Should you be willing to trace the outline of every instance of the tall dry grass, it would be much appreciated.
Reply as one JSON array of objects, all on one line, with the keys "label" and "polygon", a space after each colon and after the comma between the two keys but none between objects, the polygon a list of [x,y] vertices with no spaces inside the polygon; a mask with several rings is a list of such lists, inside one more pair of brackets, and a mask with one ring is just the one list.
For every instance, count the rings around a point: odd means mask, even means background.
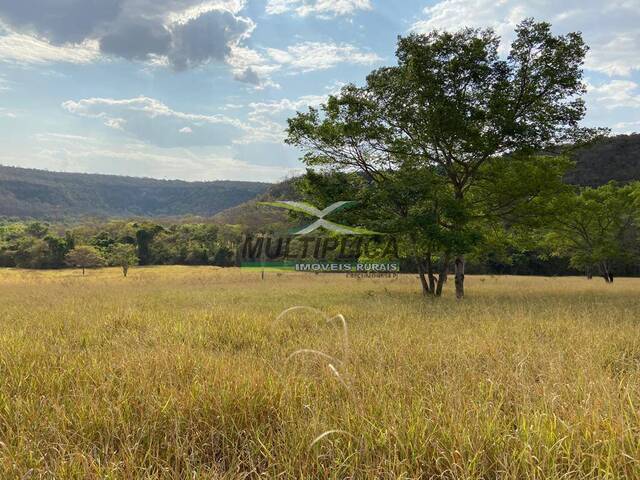
[{"label": "tall dry grass", "polygon": [[[413,275],[393,280],[354,280],[340,276],[269,274],[264,282],[257,273],[202,268],[165,267],[134,270],[126,280],[118,270],[91,271],[84,278],[77,272],[0,271],[0,478],[166,478],[177,479],[258,478],[307,479],[330,478],[507,478],[640,478],[640,279],[617,279],[611,287],[596,279],[560,278],[469,277],[467,299],[460,304],[449,296],[434,302],[422,299]],[[348,345],[341,322],[306,310],[295,310],[274,321],[281,312],[295,304],[318,308],[330,318],[341,313],[348,323]]]}]

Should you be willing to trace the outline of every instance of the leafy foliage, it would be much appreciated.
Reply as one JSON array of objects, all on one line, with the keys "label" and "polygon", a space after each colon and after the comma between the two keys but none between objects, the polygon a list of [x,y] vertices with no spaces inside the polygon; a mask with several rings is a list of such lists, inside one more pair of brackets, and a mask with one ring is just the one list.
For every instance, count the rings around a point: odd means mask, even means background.
[{"label": "leafy foliage", "polygon": [[331,171],[358,172],[375,192],[377,212],[385,214],[384,204],[403,220],[399,230],[411,239],[416,251],[418,236],[426,236],[444,260],[455,257],[457,297],[464,296],[464,258],[482,239],[480,234],[488,222],[507,221],[529,211],[535,198],[557,191],[568,163],[560,156],[538,158],[539,152],[562,149],[562,145],[593,138],[598,132],[579,128],[586,109],[580,96],[587,90],[582,81],[582,66],[587,49],[579,33],[554,36],[548,23],[537,23],[529,18],[516,27],[516,38],[506,59],[499,57],[499,38],[492,30],[464,29],[456,33],[434,32],[424,35],[413,34],[399,39],[397,51],[398,65],[372,71],[363,87],[347,85],[318,110],[312,108],[289,119],[288,142],[303,149],[307,166]]},{"label": "leafy foliage", "polygon": [[55,226],[39,222],[0,222],[0,267],[38,268],[61,268],[68,265],[66,256],[74,250],[97,252],[100,256],[108,258],[111,264],[124,267],[124,259],[131,265],[141,263],[140,251],[146,253],[146,264],[220,265],[229,266],[234,263],[234,253],[241,236],[236,228],[211,224],[173,224],[163,225],[150,222],[130,222],[115,220],[105,223],[87,223],[74,227]]},{"label": "leafy foliage", "polygon": [[117,266],[122,268],[124,277],[126,277],[130,266],[138,264],[139,260],[135,246],[128,244],[113,244],[108,251],[108,260],[110,265]]},{"label": "leafy foliage", "polygon": [[546,243],[555,255],[570,257],[572,266],[589,272],[596,267],[607,282],[611,281],[611,269],[614,262],[624,262],[631,263],[640,259],[638,227],[638,215],[640,211],[638,196],[640,189],[640,181],[620,188],[613,183],[597,188],[586,188],[578,195],[563,195],[553,200],[554,214],[551,230],[546,237]]},{"label": "leafy foliage", "polygon": [[69,266],[81,268],[84,275],[86,268],[96,268],[105,265],[105,260],[101,252],[94,247],[88,246],[77,246],[66,254],[65,259],[66,262]]}]

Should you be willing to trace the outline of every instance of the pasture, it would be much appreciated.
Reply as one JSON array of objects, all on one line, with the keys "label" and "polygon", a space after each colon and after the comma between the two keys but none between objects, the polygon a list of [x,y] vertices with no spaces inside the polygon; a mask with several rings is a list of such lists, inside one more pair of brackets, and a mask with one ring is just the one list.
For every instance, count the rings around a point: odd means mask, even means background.
[{"label": "pasture", "polygon": [[[640,478],[640,279],[617,279],[611,286],[596,278],[467,277],[467,299],[456,303],[450,282],[442,299],[422,299],[415,274],[393,279],[353,279],[340,275],[285,274],[244,272],[237,269],[154,267],[133,269],[125,280],[118,269],[89,270],[84,278],[78,271],[0,270],[0,478],[219,479],[260,478],[305,479],[532,478]],[[325,314],[296,309],[277,319],[280,313],[293,306],[315,307]]]}]

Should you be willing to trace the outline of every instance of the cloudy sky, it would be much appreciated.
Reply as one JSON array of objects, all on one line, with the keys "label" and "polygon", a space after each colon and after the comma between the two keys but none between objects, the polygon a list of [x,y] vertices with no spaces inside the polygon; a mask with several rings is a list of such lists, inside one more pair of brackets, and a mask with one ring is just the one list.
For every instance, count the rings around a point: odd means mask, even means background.
[{"label": "cloudy sky", "polygon": [[55,170],[197,180],[226,179],[276,181],[299,170],[298,153],[282,144],[287,117],[319,102],[346,82],[361,83],[368,72],[377,66],[393,64],[396,37],[409,32],[491,25],[508,42],[515,24],[528,15],[552,23],[557,33],[580,30],[591,47],[585,76],[589,87],[587,125],[611,127],[617,134],[640,130],[640,0],[203,0],[0,0],[0,164]]}]

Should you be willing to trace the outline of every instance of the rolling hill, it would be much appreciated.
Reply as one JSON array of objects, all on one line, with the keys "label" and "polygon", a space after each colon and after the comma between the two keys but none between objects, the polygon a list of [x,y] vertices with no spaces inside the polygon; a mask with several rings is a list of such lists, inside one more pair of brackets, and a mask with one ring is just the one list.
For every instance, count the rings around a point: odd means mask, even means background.
[{"label": "rolling hill", "polygon": [[[294,180],[290,179],[278,184],[229,181],[191,182],[105,175],[51,172],[40,170],[0,166],[0,217],[51,219],[87,216],[129,217],[133,216],[166,217],[189,215],[213,217],[216,222],[249,225],[262,225],[282,222],[287,216],[281,212],[268,212],[256,205],[258,201],[295,198]],[[579,150],[575,154],[576,167],[565,176],[568,183],[584,186],[598,186],[613,180],[623,183],[640,179],[640,134],[614,136]]]},{"label": "rolling hill", "polygon": [[568,174],[566,179],[568,183],[583,186],[599,186],[613,180],[621,183],[625,183],[636,180],[640,180],[640,134],[630,134],[611,137],[577,151],[575,159],[576,163],[575,169]]},{"label": "rolling hill", "polygon": [[282,182],[272,185],[264,192],[253,199],[223,211],[217,214],[212,219],[219,224],[240,225],[251,231],[259,230],[272,226],[277,227],[289,223],[289,214],[284,210],[264,207],[259,205],[259,202],[265,202],[277,200],[301,200],[300,195],[296,190],[295,186],[296,178],[291,178]]},{"label": "rolling hill", "polygon": [[[575,168],[568,172],[565,178],[567,183],[579,186],[589,186],[594,187],[603,185],[613,180],[622,183],[640,180],[640,134],[612,136],[589,146],[576,150],[574,158]],[[286,212],[273,209],[266,209],[259,206],[258,202],[262,201],[283,200],[299,200],[298,195],[295,190],[294,183],[295,179],[290,179],[271,186],[258,197],[223,211],[215,215],[213,219],[221,223],[246,225],[251,227],[255,230],[271,224],[285,223],[288,217]]]},{"label": "rolling hill", "polygon": [[61,173],[39,170],[0,166],[0,217],[10,217],[48,219],[57,219],[90,215],[116,217],[137,216],[146,216],[150,217],[191,215],[210,216],[254,198],[267,190],[270,183],[228,181],[192,182],[91,174]]}]

